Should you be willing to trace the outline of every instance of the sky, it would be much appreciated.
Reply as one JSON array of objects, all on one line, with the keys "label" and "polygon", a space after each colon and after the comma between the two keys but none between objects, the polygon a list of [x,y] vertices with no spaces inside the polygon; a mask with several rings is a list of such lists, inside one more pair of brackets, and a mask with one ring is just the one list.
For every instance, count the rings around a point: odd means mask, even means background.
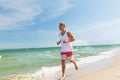
[{"label": "sky", "polygon": [[59,39],[58,35],[59,31],[58,26],[59,26],[59,22],[63,22],[66,23],[67,29],[71,31],[74,35],[76,39],[76,41],[72,44],[77,45],[92,45],[113,44],[120,44],[120,0],[53,0],[55,1],[49,0],[10,0],[12,1],[6,0],[0,0],[0,48],[26,48],[45,47],[49,47],[56,46],[56,42],[60,40]]}]

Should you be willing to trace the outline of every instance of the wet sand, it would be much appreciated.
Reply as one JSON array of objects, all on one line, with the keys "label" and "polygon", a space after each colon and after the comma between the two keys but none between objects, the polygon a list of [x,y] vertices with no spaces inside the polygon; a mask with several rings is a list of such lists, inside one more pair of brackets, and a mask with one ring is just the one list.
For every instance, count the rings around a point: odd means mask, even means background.
[{"label": "wet sand", "polygon": [[97,72],[92,73],[84,76],[82,76],[77,80],[120,80],[120,54],[117,54],[117,56],[116,60],[112,65],[107,68],[104,69]]}]

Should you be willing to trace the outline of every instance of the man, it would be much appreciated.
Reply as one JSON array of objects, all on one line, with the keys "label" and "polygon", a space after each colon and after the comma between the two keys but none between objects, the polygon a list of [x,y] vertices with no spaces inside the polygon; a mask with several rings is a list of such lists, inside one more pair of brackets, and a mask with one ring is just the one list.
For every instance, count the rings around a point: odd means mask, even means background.
[{"label": "man", "polygon": [[65,80],[65,76],[66,66],[66,60],[69,59],[71,63],[72,62],[74,64],[76,71],[78,68],[78,67],[75,60],[73,58],[73,48],[71,44],[71,42],[75,41],[75,39],[71,32],[66,30],[66,25],[63,23],[59,23],[59,27],[60,31],[61,31],[59,35],[60,39],[59,43],[58,41],[57,44],[58,46],[61,42],[61,55],[62,69],[62,80]]}]

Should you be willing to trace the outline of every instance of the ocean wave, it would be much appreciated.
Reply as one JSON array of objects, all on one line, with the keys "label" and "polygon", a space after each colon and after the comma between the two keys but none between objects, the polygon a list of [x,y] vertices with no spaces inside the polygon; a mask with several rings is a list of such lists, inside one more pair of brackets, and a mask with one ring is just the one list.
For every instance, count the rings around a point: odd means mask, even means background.
[{"label": "ocean wave", "polygon": [[[67,75],[67,80],[77,80],[77,78],[81,76],[90,72],[93,72],[104,68],[108,66],[114,62],[115,61],[116,51],[117,50],[110,50],[112,51],[102,52],[98,55],[88,57],[84,58],[80,58],[78,62],[77,60],[77,64],[79,65],[79,70],[75,72],[74,66],[73,65],[68,63],[67,66],[67,73],[66,71]],[[39,71],[38,71],[31,76],[35,78],[35,80],[60,80],[61,74],[61,66],[55,66],[53,67],[41,67],[43,68]],[[89,69],[88,67],[89,65]]]},{"label": "ocean wave", "polygon": [[0,57],[1,58],[2,58],[1,54]]},{"label": "ocean wave", "polygon": [[72,51],[79,51],[79,49],[75,49]]},{"label": "ocean wave", "polygon": [[51,53],[53,51],[47,51],[44,53]]},{"label": "ocean wave", "polygon": [[[120,48],[118,52],[118,50],[114,50],[103,52],[101,52],[97,55],[87,57],[83,58],[79,58],[77,62],[77,63],[79,67],[79,68],[76,72],[73,65],[69,63],[67,65],[67,72],[66,70],[67,75],[66,76],[67,80],[77,80],[79,77],[84,75],[90,73],[100,70],[107,67],[112,64],[115,60],[116,56],[116,54],[120,52]],[[22,75],[21,79],[22,77],[22,80],[60,80],[61,76],[61,66],[59,65],[60,66],[47,67],[43,67],[39,70],[31,74]],[[21,76],[21,75],[20,75],[16,78],[20,78],[18,77]]]}]

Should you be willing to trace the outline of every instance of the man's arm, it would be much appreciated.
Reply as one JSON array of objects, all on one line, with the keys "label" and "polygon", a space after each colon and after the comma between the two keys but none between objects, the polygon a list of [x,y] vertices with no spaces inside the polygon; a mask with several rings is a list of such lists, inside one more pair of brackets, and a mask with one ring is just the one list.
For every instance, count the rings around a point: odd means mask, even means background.
[{"label": "man's arm", "polygon": [[69,40],[65,40],[63,41],[64,43],[71,42],[75,41],[75,37],[73,35],[69,30],[67,33],[67,34],[70,39]]},{"label": "man's arm", "polygon": [[70,42],[75,41],[75,37],[73,35],[69,30],[67,33],[67,34],[70,39],[69,40]]},{"label": "man's arm", "polygon": [[61,40],[57,42],[57,44],[58,46],[61,42]]}]

